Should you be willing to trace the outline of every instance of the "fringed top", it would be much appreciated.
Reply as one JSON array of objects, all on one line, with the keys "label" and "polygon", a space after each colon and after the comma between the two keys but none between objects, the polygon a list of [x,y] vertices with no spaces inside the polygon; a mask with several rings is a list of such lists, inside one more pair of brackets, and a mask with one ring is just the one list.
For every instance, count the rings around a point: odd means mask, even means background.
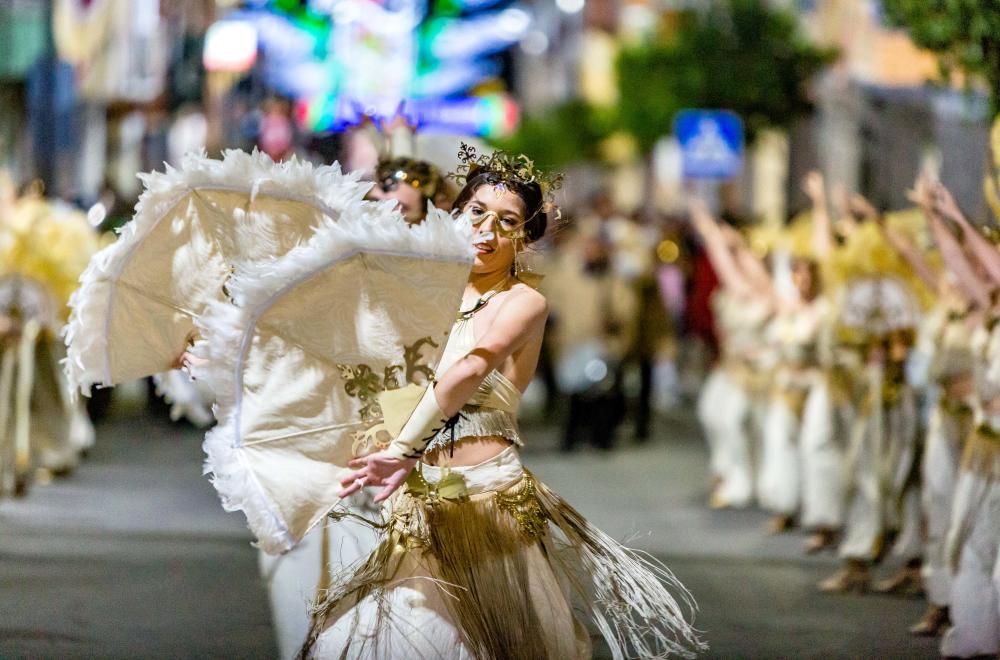
[{"label": "fringed top", "polygon": [[[453,442],[470,437],[501,437],[519,446],[523,446],[517,423],[517,412],[522,394],[511,381],[499,371],[493,370],[488,374],[471,400],[449,424],[439,432],[427,447],[428,452],[447,447]],[[473,320],[469,318],[457,320],[452,329],[438,368],[440,374],[475,348]]]}]

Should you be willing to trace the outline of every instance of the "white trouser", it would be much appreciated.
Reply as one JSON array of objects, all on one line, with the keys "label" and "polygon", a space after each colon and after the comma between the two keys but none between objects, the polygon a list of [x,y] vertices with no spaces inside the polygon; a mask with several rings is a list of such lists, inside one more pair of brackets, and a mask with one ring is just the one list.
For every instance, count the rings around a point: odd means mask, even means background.
[{"label": "white trouser", "polygon": [[799,431],[799,419],[789,403],[783,397],[777,396],[772,398],[768,406],[764,424],[757,492],[761,506],[777,514],[792,515],[796,512],[799,502],[799,460],[796,442]]},{"label": "white trouser", "polygon": [[[323,570],[338,572],[368,556],[377,544],[376,532],[362,523],[348,518],[341,521],[325,521],[309,532],[295,548],[279,557],[260,552],[259,563],[261,573],[267,583],[272,614],[280,658],[287,660],[297,657],[306,639],[310,626],[310,611],[320,588],[325,588],[329,583],[323,580]],[[351,500],[362,503],[350,509],[372,519],[370,496],[357,494]],[[328,559],[325,564],[322,556],[325,547]]]},{"label": "white trouser", "polygon": [[924,548],[922,524],[920,470],[922,456],[919,448],[916,399],[908,387],[898,403],[886,411],[886,441],[888,450],[883,457],[886,478],[885,491],[887,495],[884,503],[888,528],[899,532],[892,550],[892,555],[905,561],[916,561],[922,557]]},{"label": "white trouser", "polygon": [[[888,408],[876,406],[856,417],[847,458],[848,494],[844,537],[839,552],[841,557],[866,560],[875,559],[886,531],[890,529],[900,530],[900,535],[894,550],[895,554],[907,560],[920,557],[920,529],[919,492],[909,482],[908,477],[913,466],[916,449],[915,405],[910,390],[905,390],[897,403]],[[874,391],[881,392],[881,380],[874,380]]]},{"label": "white trouser", "polygon": [[950,601],[951,579],[944,552],[945,540],[950,523],[962,440],[960,424],[955,417],[938,406],[933,409],[929,419],[922,469],[922,502],[926,528],[924,560],[922,573],[929,602],[940,607],[948,606]]},{"label": "white trouser", "polygon": [[846,460],[849,483],[847,505],[845,516],[844,536],[839,549],[840,556],[844,558],[871,560],[877,552],[884,526],[881,502],[877,437],[881,432],[881,415],[874,412],[861,413],[855,420],[851,432],[848,455]]},{"label": "white trouser", "polygon": [[810,389],[804,406],[799,441],[802,472],[802,525],[808,528],[839,528],[843,522],[844,490],[844,453],[838,439],[833,406],[828,385],[824,379],[819,379]]},{"label": "white trouser", "polygon": [[[721,480],[716,493],[727,506],[742,507],[749,505],[752,494],[752,473],[749,452],[750,439],[747,430],[747,426],[750,409],[750,400],[745,390],[730,374],[721,369],[714,373],[710,399],[698,402],[705,404],[705,408],[698,411],[706,428],[712,454],[712,473]],[[714,403],[713,407],[708,407],[710,403]]]},{"label": "white trouser", "polygon": [[915,562],[923,556],[924,548],[923,521],[921,503],[921,490],[919,486],[914,485],[906,488],[897,507],[899,518],[897,529],[898,534],[892,549],[893,556],[907,562]]},{"label": "white trouser", "polygon": [[1000,480],[987,478],[975,472],[960,470],[954,497],[954,507],[946,545],[949,562],[954,566],[957,558],[957,570],[952,577],[951,606],[950,612],[953,625],[942,640],[941,651],[943,656],[966,657],[978,655],[995,655],[1000,653],[1000,563]]},{"label": "white trouser", "polygon": [[710,473],[715,478],[722,479],[724,474],[723,461],[721,447],[722,440],[718,427],[717,418],[725,412],[726,400],[725,401],[726,376],[722,368],[716,366],[705,380],[700,391],[697,403],[697,413],[708,447],[710,459]]}]

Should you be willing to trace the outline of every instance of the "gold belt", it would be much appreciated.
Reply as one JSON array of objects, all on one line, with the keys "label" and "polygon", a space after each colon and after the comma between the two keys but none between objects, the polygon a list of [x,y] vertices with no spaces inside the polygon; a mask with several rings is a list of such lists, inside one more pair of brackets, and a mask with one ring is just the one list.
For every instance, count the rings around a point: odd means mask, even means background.
[{"label": "gold belt", "polygon": [[808,388],[790,386],[792,387],[777,388],[773,391],[774,395],[785,402],[797,416],[801,416],[804,409],[806,399],[808,395]]},{"label": "gold belt", "polygon": [[[476,495],[491,496],[498,509],[514,518],[520,531],[527,537],[533,539],[542,535],[547,528],[548,519],[538,499],[536,480],[530,472],[524,471],[520,479],[515,483],[493,492],[485,491]],[[419,467],[412,471],[407,480],[405,494],[422,501],[429,505],[454,505],[471,501],[463,476],[454,472],[447,472],[439,482],[431,483],[425,480]],[[477,497],[474,501],[483,501]]]},{"label": "gold belt", "polygon": [[962,468],[967,471],[971,471],[989,479],[1000,478],[1000,433],[985,424],[980,424],[970,435],[965,448],[962,459]]}]

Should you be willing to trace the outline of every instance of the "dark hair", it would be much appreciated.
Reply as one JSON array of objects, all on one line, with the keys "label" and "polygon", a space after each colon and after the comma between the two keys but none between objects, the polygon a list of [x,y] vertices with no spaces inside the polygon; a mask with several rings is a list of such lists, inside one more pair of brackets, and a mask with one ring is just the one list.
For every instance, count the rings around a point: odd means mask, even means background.
[{"label": "dark hair", "polygon": [[502,185],[515,194],[521,199],[525,207],[525,243],[529,244],[538,240],[544,236],[548,225],[548,217],[544,207],[543,193],[539,184],[535,182],[528,183],[517,181],[507,180],[494,172],[487,171],[474,174],[469,178],[453,204],[453,210],[460,211],[469,201],[478,189],[486,185]]}]

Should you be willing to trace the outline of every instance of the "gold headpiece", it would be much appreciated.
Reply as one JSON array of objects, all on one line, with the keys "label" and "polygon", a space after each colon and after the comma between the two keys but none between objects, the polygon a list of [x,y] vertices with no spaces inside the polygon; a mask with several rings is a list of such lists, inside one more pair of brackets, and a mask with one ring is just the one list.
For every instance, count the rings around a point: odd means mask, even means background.
[{"label": "gold headpiece", "polygon": [[549,213],[556,209],[554,194],[562,185],[564,177],[562,173],[546,173],[537,168],[532,160],[523,154],[511,154],[501,150],[496,150],[491,154],[478,154],[474,146],[462,142],[458,155],[459,165],[456,171],[448,176],[461,185],[465,185],[472,178],[482,173],[493,173],[499,180],[523,184],[536,184],[540,187],[543,198],[543,210]]},{"label": "gold headpiece", "polygon": [[436,167],[424,161],[405,157],[397,157],[379,163],[376,174],[378,184],[385,188],[400,184],[408,185],[420,191],[423,196],[428,199],[433,199],[441,187],[442,179]]}]

